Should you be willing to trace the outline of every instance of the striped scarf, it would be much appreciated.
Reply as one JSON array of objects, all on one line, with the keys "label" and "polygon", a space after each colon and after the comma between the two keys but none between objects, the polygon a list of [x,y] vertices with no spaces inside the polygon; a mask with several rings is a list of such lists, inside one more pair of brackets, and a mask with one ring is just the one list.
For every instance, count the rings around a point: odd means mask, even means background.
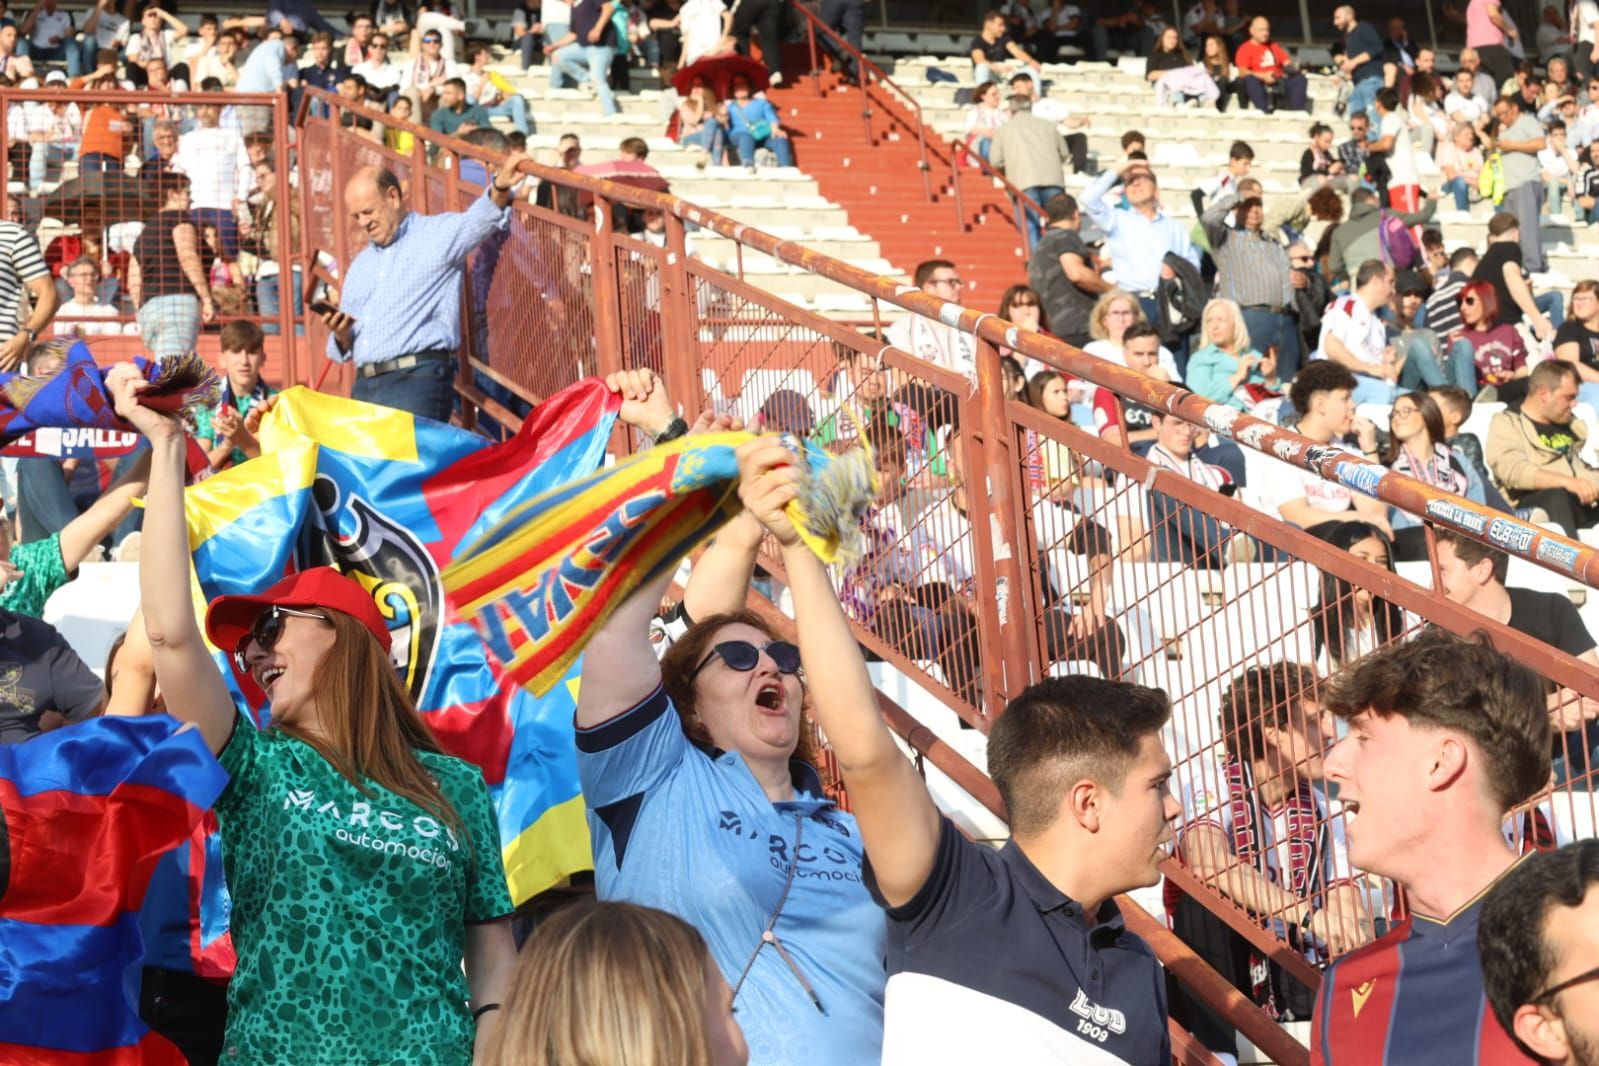
[{"label": "striped scarf", "polygon": [[[1286,849],[1288,868],[1279,872],[1279,883],[1301,899],[1319,897],[1326,887],[1326,863],[1329,851],[1329,830],[1322,821],[1320,807],[1308,782],[1300,781],[1295,791],[1285,799],[1287,831]],[[1233,848],[1238,859],[1269,876],[1267,854],[1278,842],[1264,840],[1264,834],[1271,821],[1247,768],[1240,761],[1229,759],[1225,768]]]}]

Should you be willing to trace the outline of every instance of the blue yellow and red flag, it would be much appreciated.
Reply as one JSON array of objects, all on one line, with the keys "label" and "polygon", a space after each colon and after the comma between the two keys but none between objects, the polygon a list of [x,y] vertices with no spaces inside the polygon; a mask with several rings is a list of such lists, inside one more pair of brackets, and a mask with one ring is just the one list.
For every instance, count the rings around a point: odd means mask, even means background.
[{"label": "blue yellow and red flag", "polygon": [[161,715],[137,718],[100,718],[45,734],[25,744],[0,746],[0,1061],[15,1066],[119,1066],[132,1063],[181,1065],[185,1060],[173,1045],[147,1028],[129,994],[129,970],[141,963],[137,913],[159,855],[188,837],[225,786],[228,778],[197,732]]},{"label": "blue yellow and red flag", "polygon": [[220,594],[258,592],[290,572],[320,565],[332,565],[363,583],[390,624],[395,661],[425,719],[446,750],[480,766],[496,802],[506,869],[514,901],[520,902],[592,864],[576,770],[572,723],[575,707],[576,671],[540,699],[504,680],[504,671],[488,656],[477,633],[448,606],[439,575],[462,543],[473,540],[530,499],[599,469],[620,401],[597,380],[586,380],[550,397],[532,413],[517,436],[501,444],[399,411],[295,388],[283,393],[261,427],[262,455],[190,488],[186,496],[197,608]]}]

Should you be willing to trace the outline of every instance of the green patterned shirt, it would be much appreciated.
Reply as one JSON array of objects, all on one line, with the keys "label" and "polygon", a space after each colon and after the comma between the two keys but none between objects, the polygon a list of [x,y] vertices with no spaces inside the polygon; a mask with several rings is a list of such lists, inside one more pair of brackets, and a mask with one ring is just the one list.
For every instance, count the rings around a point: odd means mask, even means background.
[{"label": "green patterned shirt", "polygon": [[0,608],[39,619],[50,595],[69,581],[62,556],[59,531],[39,540],[12,546],[8,560],[23,573],[16,581],[8,582],[0,593]]},{"label": "green patterned shirt", "polygon": [[229,1014],[222,1062],[326,1066],[403,1063],[409,1066],[468,1066],[475,1033],[462,966],[467,926],[511,914],[495,813],[481,771],[460,759],[419,751],[417,755],[465,826],[465,840],[418,805],[368,780],[363,793],[309,745],[278,730],[258,730],[242,715],[219,758],[233,778],[215,808],[221,829],[237,968],[228,990]]},{"label": "green patterned shirt", "polygon": [[[189,416],[191,434],[209,450],[219,442],[218,434],[214,427],[215,407],[196,407]],[[262,381],[253,392],[240,396],[233,394],[230,387],[225,387],[220,403],[230,400],[241,416],[247,415],[251,409],[277,393]],[[235,465],[245,462],[248,457],[242,449],[234,448],[230,454],[230,464]]]}]

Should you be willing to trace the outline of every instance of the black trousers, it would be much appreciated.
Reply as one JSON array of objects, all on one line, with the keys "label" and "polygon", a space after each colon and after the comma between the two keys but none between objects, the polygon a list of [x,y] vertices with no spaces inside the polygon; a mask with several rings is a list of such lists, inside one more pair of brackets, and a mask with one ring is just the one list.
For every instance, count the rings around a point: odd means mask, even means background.
[{"label": "black trousers", "polygon": [[215,1066],[221,1056],[228,1010],[226,986],[216,984],[186,973],[149,967],[142,970],[139,1016],[150,1028],[175,1044],[193,1066]]},{"label": "black trousers", "polygon": [[1545,488],[1526,494],[1517,501],[1517,506],[1525,508],[1540,507],[1548,514],[1549,520],[1557,524],[1568,537],[1576,537],[1578,529],[1599,524],[1599,504],[1585,506],[1574,495],[1561,488]]},{"label": "black trousers", "polygon": [[1479,46],[1477,50],[1481,63],[1481,68],[1493,77],[1496,86],[1501,86],[1507,81],[1514,77],[1517,65],[1515,58],[1505,46]]},{"label": "black trousers", "polygon": [[[862,49],[865,17],[865,0],[822,0],[819,11],[819,17],[826,26],[839,34],[858,51]],[[856,76],[854,57],[837,48],[832,39],[823,37],[823,45],[839,59],[841,73],[848,77]],[[763,33],[763,51],[765,37]]]},{"label": "black trousers", "polygon": [[739,0],[735,9],[731,30],[740,54],[749,55],[751,31],[758,33],[764,62],[769,74],[779,74],[781,67],[781,47],[783,42],[785,5],[784,0]]}]

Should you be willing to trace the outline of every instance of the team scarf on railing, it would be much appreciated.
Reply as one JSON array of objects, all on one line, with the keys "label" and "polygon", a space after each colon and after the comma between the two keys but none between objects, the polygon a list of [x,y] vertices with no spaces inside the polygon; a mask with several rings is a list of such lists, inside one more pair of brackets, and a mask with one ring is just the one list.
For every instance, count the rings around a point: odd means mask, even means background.
[{"label": "team scarf on railing", "polygon": [[[577,673],[539,699],[507,681],[475,632],[448,607],[439,576],[463,542],[471,542],[527,501],[599,468],[620,401],[597,380],[587,380],[546,399],[511,440],[498,444],[461,429],[415,417],[401,411],[294,388],[283,393],[260,427],[262,456],[221,472],[187,491],[187,504],[197,611],[219,594],[259,592],[291,571],[332,564],[367,587],[391,627],[394,660],[419,710],[446,751],[481,767],[496,805],[505,867],[514,901],[520,902],[592,864],[577,775],[573,729]],[[234,677],[220,652],[216,659],[231,685]]]},{"label": "team scarf on railing", "polygon": [[[64,356],[65,364],[57,373],[45,377],[0,372],[0,443],[7,443],[42,429],[121,431],[129,428],[115,413],[113,401],[105,388],[105,376],[82,341],[65,339],[38,346],[32,356],[37,360],[40,354]],[[171,413],[196,405],[215,403],[218,378],[197,354],[153,361],[140,358],[132,360],[153,385],[139,397],[145,405]]]},{"label": "team scarf on railing", "polygon": [[187,838],[229,780],[195,728],[183,729],[167,715],[134,718],[99,718],[44,734],[24,744],[0,746],[0,1001],[0,1061],[17,1066],[71,1063],[183,1064],[184,1056],[142,1022],[125,984],[128,968],[137,964],[142,951],[136,916],[158,856]]},{"label": "team scarf on railing", "polygon": [[[461,615],[469,619],[510,677],[537,694],[547,692],[569,673],[587,640],[635,589],[672,567],[738,512],[736,448],[756,435],[739,431],[685,437],[650,449],[591,477],[563,486],[511,512],[491,530],[462,549],[444,575],[445,591]],[[785,436],[806,472],[799,497],[788,509],[803,540],[825,561],[851,563],[860,551],[862,517],[877,492],[870,452],[859,447],[838,457]]]}]

